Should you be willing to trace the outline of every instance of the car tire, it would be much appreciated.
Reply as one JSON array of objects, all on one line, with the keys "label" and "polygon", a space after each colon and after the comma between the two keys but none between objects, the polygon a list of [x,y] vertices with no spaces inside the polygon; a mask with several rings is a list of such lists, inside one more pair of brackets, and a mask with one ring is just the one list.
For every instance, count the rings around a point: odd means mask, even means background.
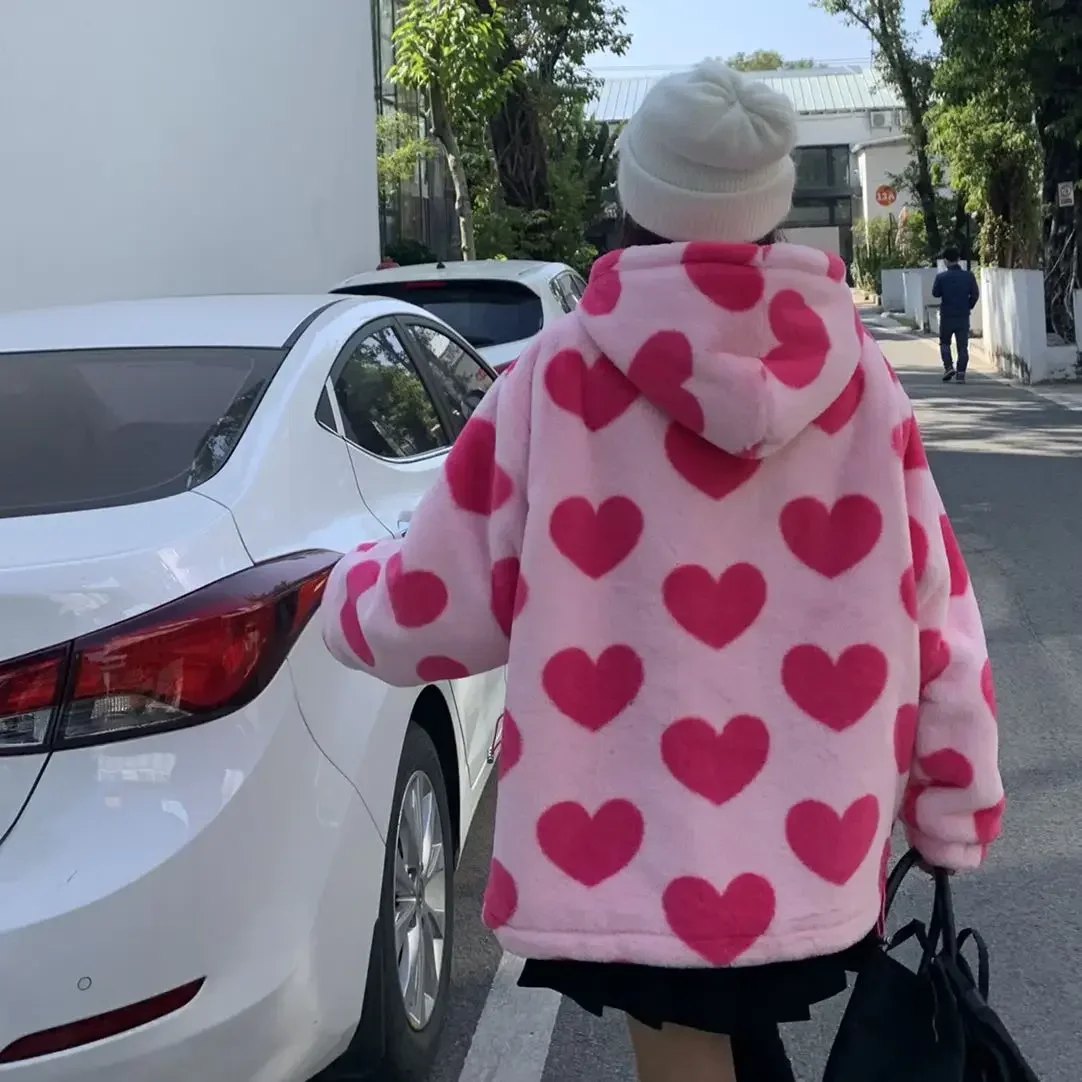
[{"label": "car tire", "polygon": [[[386,1082],[425,1082],[435,1058],[448,1007],[454,919],[454,831],[442,766],[433,741],[418,724],[410,722],[405,735],[388,828],[379,917],[375,928],[362,1017],[357,1031],[346,1053],[320,1078],[332,1082],[371,1078]],[[431,823],[442,854],[442,888],[436,867],[416,868],[413,857],[418,839],[423,843],[424,823]],[[413,954],[415,962],[439,960],[437,968],[407,968],[406,972],[427,979],[404,990],[400,972],[403,949]],[[413,911],[417,918],[404,920],[405,935],[396,934],[396,912],[408,919],[407,885],[414,886]],[[442,940],[428,936],[437,915],[435,903],[443,902]],[[422,811],[422,823],[415,823],[418,800]],[[427,952],[439,942],[438,956]],[[419,940],[424,955],[415,954]],[[402,872],[420,872],[411,878]]]}]

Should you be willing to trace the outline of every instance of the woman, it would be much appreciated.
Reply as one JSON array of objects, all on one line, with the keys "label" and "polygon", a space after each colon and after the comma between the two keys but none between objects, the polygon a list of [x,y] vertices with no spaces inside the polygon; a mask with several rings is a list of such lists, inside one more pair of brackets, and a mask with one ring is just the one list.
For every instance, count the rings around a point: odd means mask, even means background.
[{"label": "woman", "polygon": [[809,1006],[838,992],[880,915],[883,875],[897,812],[928,863],[959,870],[976,867],[999,830],[1002,808],[992,687],[980,617],[959,549],[928,468],[910,403],[875,344],[864,335],[838,258],[768,239],[791,208],[796,117],[787,99],[713,61],[656,83],[621,137],[618,182],[633,245],[598,260],[578,311],[544,332],[480,404],[404,538],[343,559],[328,586],[326,640],[339,659],[400,686],[509,666],[497,831],[484,917],[507,950],[527,958],[521,984],[554,988],[597,1014],[607,1006],[627,1013],[642,1082],[792,1079],[777,1023],[809,1018]]}]

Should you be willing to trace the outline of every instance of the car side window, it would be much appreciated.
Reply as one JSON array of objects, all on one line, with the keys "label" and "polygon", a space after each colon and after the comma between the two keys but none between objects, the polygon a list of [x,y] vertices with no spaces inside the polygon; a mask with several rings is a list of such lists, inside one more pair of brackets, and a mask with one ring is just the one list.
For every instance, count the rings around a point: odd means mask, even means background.
[{"label": "car side window", "polygon": [[474,357],[455,340],[434,326],[403,320],[405,327],[419,347],[425,362],[446,399],[455,426],[460,431],[494,382],[492,376]]},{"label": "car side window", "polygon": [[577,307],[578,298],[573,291],[570,272],[563,272],[552,280],[551,287],[565,312],[569,313]]},{"label": "car side window", "polygon": [[582,277],[572,270],[568,274],[572,292],[577,301],[581,300],[587,288],[587,283]]},{"label": "car side window", "polygon": [[435,404],[402,343],[392,329],[384,327],[347,346],[348,355],[333,381],[347,438],[365,450],[384,458],[408,458],[445,448],[450,442],[440,420]]}]

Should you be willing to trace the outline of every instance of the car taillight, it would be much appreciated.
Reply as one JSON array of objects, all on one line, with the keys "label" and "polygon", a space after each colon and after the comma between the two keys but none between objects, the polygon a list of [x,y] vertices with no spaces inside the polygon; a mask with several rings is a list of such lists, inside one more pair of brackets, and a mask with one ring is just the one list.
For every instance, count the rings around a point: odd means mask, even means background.
[{"label": "car taillight", "polygon": [[329,574],[339,557],[336,553],[310,550],[259,564],[154,610],[62,646],[0,665],[0,755],[102,742],[207,722],[245,706],[267,686],[318,606]]}]

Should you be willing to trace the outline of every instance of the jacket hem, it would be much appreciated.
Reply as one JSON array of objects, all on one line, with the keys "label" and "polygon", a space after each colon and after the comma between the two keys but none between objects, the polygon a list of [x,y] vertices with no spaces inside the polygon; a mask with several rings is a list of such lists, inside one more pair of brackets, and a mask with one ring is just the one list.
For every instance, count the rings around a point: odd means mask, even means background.
[{"label": "jacket hem", "polygon": [[[711,963],[708,957],[697,952],[671,933],[639,932],[586,932],[525,930],[508,925],[496,931],[495,935],[503,949],[511,954],[530,959],[571,959],[581,961],[620,962],[676,968],[700,968]],[[841,952],[860,942],[877,926],[878,911],[856,915],[843,922],[820,928],[767,932],[729,964],[735,968],[820,957]],[[742,945],[747,937],[719,937],[704,946],[714,946],[718,955],[729,954],[734,947]]]}]

